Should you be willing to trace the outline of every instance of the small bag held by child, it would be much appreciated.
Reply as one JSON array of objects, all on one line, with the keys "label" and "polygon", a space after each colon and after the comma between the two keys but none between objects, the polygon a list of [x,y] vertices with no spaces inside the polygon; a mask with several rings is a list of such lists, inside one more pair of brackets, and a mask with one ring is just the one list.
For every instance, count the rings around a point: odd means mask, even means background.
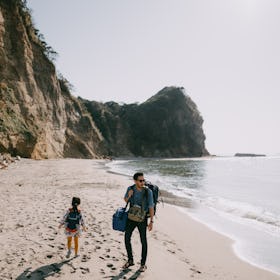
[{"label": "small bag held by child", "polygon": [[126,210],[127,206],[127,204],[125,208],[118,208],[115,213],[114,212],[112,223],[114,231],[115,230],[123,232],[125,231],[128,216],[128,212]]}]

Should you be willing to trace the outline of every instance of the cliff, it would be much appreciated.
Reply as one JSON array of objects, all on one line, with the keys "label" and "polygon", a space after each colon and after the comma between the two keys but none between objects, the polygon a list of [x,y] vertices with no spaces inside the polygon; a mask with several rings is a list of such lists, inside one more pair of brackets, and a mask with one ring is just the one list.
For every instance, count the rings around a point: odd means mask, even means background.
[{"label": "cliff", "polygon": [[102,141],[102,136],[96,128],[90,116],[82,110],[78,100],[71,96],[68,90],[66,82],[63,78],[59,80],[54,66],[50,59],[50,55],[54,53],[41,38],[42,37],[33,26],[28,10],[21,0],[0,0],[0,7],[0,152],[8,152],[25,157],[40,158],[73,157],[84,157],[88,158],[97,157],[102,153],[99,149],[99,145]]},{"label": "cliff", "polygon": [[75,98],[70,94],[68,81],[62,77],[58,77],[52,60],[56,53],[47,45],[39,31],[33,26],[29,11],[24,0],[0,0],[0,153],[5,153],[38,159],[64,157],[97,158],[105,156],[179,157],[188,156],[200,156],[208,154],[204,144],[205,138],[202,128],[203,121],[195,105],[189,97],[185,95],[182,88],[171,87],[165,88],[157,94],[142,104],[128,104],[120,105],[114,102],[102,103]]},{"label": "cliff", "polygon": [[134,104],[128,104],[120,105],[113,102],[109,102],[104,104],[80,99],[90,113],[105,140],[106,149],[109,155],[122,156],[165,157],[190,157],[208,155],[205,145],[205,136],[202,128],[203,120],[195,104],[190,97],[185,94],[183,88],[171,87],[167,87],[140,105]]}]

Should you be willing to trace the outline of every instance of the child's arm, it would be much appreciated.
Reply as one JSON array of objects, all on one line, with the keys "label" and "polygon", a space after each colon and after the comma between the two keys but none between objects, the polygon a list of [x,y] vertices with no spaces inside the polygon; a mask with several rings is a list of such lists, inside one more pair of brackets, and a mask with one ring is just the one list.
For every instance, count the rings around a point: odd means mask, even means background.
[{"label": "child's arm", "polygon": [[83,218],[82,214],[80,214],[81,216],[80,222],[83,229],[85,232],[87,230],[84,219]]},{"label": "child's arm", "polygon": [[61,220],[59,226],[60,229],[66,222],[67,216],[68,218],[69,211],[70,210],[68,210]]}]

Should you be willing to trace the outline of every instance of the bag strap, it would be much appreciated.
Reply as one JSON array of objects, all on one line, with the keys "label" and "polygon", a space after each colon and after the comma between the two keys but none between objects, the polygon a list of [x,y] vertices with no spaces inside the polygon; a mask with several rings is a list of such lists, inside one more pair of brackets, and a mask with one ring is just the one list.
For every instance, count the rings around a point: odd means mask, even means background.
[{"label": "bag strap", "polygon": [[[142,213],[144,210],[144,199],[146,195],[148,200],[148,196],[147,192],[149,190],[145,187],[143,187],[143,192],[142,196],[141,209]],[[133,190],[133,194],[132,196],[128,201],[125,207],[126,210],[127,207],[129,202],[130,203],[132,202],[130,201],[131,199],[134,195],[134,191],[136,190],[136,186],[134,185],[132,185],[131,188]]]},{"label": "bag strap", "polygon": [[129,203],[129,201],[127,201],[125,208],[124,206],[125,210],[125,212]]},{"label": "bag strap", "polygon": [[[131,199],[133,199],[133,197],[134,193],[129,199],[126,204],[125,209],[126,209],[128,205],[129,203],[131,207],[132,201],[131,203]],[[133,189],[134,185],[128,187],[131,189],[129,190]]]},{"label": "bag strap", "polygon": [[148,189],[145,187],[143,187],[142,201],[141,206],[141,210],[143,213],[144,209],[144,201],[145,195],[148,201]]}]

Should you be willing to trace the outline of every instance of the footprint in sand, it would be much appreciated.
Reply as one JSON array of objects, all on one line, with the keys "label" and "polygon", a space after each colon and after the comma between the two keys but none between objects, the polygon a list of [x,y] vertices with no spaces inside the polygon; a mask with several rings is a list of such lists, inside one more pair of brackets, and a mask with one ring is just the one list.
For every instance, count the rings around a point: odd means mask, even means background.
[{"label": "footprint in sand", "polygon": [[193,277],[194,277],[195,274],[201,274],[201,271],[197,270],[195,266],[191,267],[190,270],[194,273],[190,276]]},{"label": "footprint in sand", "polygon": [[81,267],[80,268],[80,269],[83,275],[84,274],[91,272],[90,271],[90,269],[89,268]]},{"label": "footprint in sand", "polygon": [[92,258],[88,255],[86,255],[84,254],[81,259],[81,262],[86,262]]},{"label": "footprint in sand", "polygon": [[182,261],[188,264],[190,264],[190,261],[189,260],[185,258],[186,259],[181,259]]},{"label": "footprint in sand", "polygon": [[176,251],[174,250],[167,249],[167,251],[173,254],[176,254]]},{"label": "footprint in sand", "polygon": [[108,263],[107,266],[109,268],[113,271],[116,270],[116,266],[115,268],[114,265],[110,263]]}]

